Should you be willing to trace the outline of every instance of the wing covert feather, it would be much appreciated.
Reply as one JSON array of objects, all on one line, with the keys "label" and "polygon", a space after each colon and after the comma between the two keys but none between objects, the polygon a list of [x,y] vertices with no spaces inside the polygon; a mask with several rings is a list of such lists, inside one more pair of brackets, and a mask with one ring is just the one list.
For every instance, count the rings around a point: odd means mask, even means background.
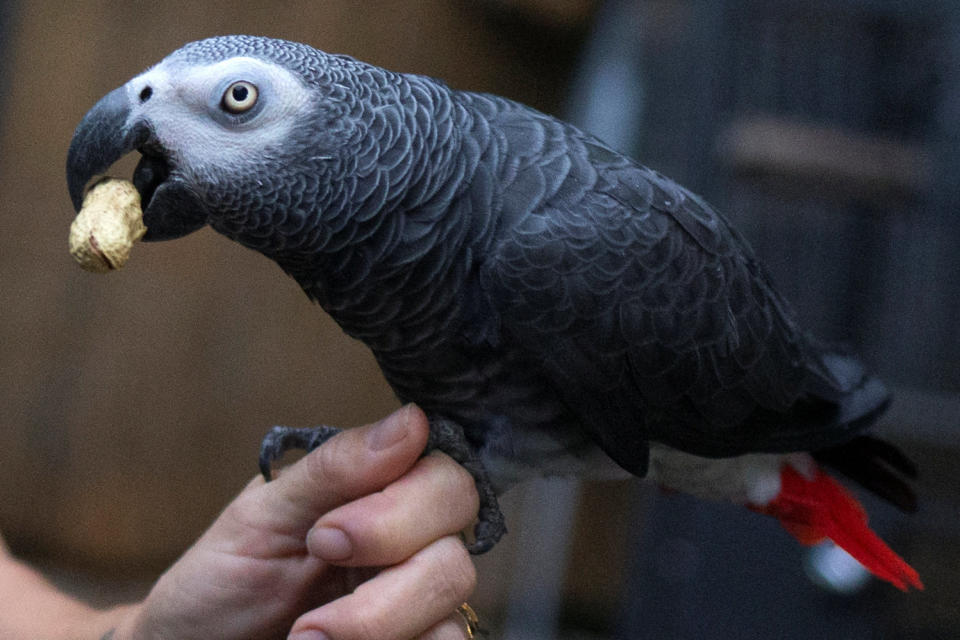
[{"label": "wing covert feather", "polygon": [[[596,141],[567,130],[562,163],[555,155],[544,165],[519,163],[512,171],[513,180],[503,191],[504,204],[523,203],[504,216],[513,223],[505,228],[481,275],[485,290],[501,319],[503,334],[540,361],[560,396],[613,459],[630,470],[645,468],[647,440],[651,439],[702,455],[721,456],[754,451],[791,450],[831,442],[830,406],[809,395],[812,389],[831,386],[818,361],[820,356],[796,325],[786,304],[776,293],[748,245],[710,205],[672,181],[613,152]],[[538,122],[528,126],[549,129],[550,123]]]}]

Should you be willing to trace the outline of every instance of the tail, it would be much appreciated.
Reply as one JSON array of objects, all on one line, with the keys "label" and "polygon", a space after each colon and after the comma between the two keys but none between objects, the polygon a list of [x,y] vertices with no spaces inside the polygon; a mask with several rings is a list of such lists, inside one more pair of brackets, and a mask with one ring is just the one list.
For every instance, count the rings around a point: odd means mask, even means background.
[{"label": "tail", "polygon": [[919,590],[924,588],[917,572],[881,540],[868,526],[866,512],[860,503],[836,481],[817,467],[810,480],[787,463],[781,469],[781,488],[776,497],[764,506],[750,506],[756,511],[776,517],[785,529],[804,544],[814,544],[828,538],[846,551],[877,577],[887,581],[906,592],[911,586]]},{"label": "tail", "polygon": [[914,513],[917,508],[917,498],[908,481],[918,478],[917,465],[892,444],[873,436],[859,436],[843,444],[813,452],[813,456],[817,461],[847,477],[874,494],[895,506],[904,513]]}]

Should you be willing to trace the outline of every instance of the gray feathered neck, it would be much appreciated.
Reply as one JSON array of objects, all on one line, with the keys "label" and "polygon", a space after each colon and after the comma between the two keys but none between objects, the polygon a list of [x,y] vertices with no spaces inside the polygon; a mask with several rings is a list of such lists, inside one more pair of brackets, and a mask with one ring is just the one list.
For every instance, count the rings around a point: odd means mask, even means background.
[{"label": "gray feathered neck", "polygon": [[[330,55],[300,44],[242,36],[226,36],[193,43],[174,54],[188,64],[245,55],[274,61],[297,73],[318,98],[310,121],[303,123],[279,155],[265,154],[262,170],[233,178],[208,198],[219,210],[210,223],[217,231],[275,260],[353,336],[367,341],[375,349],[388,350],[393,342],[410,341],[410,336],[385,336],[409,328],[414,308],[422,318],[454,313],[448,300],[409,301],[419,287],[450,279],[449,290],[457,291],[471,265],[463,260],[465,244],[482,242],[489,229],[490,206],[477,207],[478,220],[465,217],[461,206],[481,158],[476,143],[465,149],[464,132],[473,128],[477,116],[458,104],[457,95],[441,83],[428,78],[391,72],[344,56]],[[447,215],[456,203],[458,216]],[[404,297],[386,294],[404,290]]]}]

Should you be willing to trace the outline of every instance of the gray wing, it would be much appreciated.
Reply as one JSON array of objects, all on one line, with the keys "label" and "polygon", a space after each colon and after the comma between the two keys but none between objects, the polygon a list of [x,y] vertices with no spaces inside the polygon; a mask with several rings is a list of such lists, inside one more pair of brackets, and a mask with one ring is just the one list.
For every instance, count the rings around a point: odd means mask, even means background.
[{"label": "gray wing", "polygon": [[648,439],[701,455],[726,456],[748,452],[816,449],[845,440],[871,420],[887,402],[887,392],[877,380],[867,377],[855,359],[819,350],[801,331],[747,244],[710,205],[666,178],[627,159],[571,128],[542,115],[516,114],[504,128],[506,141],[519,137],[552,139],[551,151],[516,161],[501,195],[508,222],[482,272],[483,286],[500,320],[502,338],[540,363],[551,386],[606,452],[633,473],[645,473]]}]

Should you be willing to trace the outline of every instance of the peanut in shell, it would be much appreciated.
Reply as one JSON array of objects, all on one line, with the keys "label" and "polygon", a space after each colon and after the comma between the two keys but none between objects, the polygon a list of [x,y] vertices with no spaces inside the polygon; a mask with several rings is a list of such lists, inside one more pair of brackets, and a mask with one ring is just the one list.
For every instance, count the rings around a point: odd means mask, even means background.
[{"label": "peanut in shell", "polygon": [[121,268],[128,260],[133,244],[143,236],[146,230],[142,220],[142,212],[139,193],[131,182],[123,179],[107,177],[95,184],[86,194],[80,211],[71,226],[69,237],[70,253],[85,271],[104,273]]}]

